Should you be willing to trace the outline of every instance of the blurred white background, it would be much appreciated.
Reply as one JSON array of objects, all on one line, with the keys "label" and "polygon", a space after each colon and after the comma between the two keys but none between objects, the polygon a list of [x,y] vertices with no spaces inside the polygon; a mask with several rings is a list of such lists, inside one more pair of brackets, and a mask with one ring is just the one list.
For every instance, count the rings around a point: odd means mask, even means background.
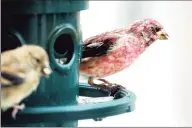
[{"label": "blurred white background", "polygon": [[106,118],[100,122],[96,122],[92,120],[85,120],[79,121],[79,127],[84,126],[96,127],[107,126],[161,126],[192,126],[192,31],[192,1],[174,1],[170,2],[166,1],[89,1],[89,9],[81,12],[81,22],[83,34],[83,39],[100,33],[118,28],[125,27],[135,20],[137,20],[149,17],[154,19],[160,22],[168,33],[170,37],[168,41],[157,41],[145,52],[139,57],[131,67],[125,70],[107,78],[107,79],[125,86],[136,94],[137,98],[136,103],[136,108],[133,112]]}]

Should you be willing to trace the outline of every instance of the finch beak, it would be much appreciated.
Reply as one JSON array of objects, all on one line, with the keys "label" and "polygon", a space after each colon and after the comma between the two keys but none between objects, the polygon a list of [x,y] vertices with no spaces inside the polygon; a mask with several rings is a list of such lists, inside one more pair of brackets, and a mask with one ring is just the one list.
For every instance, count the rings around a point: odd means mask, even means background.
[{"label": "finch beak", "polygon": [[47,78],[52,72],[52,71],[49,65],[50,64],[45,64],[42,70],[43,76],[44,74]]},{"label": "finch beak", "polygon": [[157,32],[157,38],[160,40],[168,40],[168,36],[169,37],[167,33],[165,31],[161,30],[162,31]]}]

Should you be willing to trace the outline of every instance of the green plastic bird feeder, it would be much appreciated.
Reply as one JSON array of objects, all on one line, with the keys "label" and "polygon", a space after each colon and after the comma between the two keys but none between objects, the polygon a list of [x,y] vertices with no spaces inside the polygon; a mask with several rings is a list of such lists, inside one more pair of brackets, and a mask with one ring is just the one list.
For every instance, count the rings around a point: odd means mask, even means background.
[{"label": "green plastic bird feeder", "polygon": [[[1,122],[2,126],[23,126],[27,127],[31,126],[56,126],[77,127],[78,123],[78,120],[85,119],[91,119],[104,118],[106,117],[133,111],[135,103],[135,95],[131,91],[125,90],[120,90],[116,95],[115,100],[101,103],[81,105],[77,103],[77,98],[80,96],[96,97],[107,96],[108,94],[86,84],[82,83],[79,84],[79,66],[81,55],[82,38],[79,20],[80,15],[80,11],[88,8],[88,1],[66,0],[2,0],[2,46],[1,51],[15,48],[24,44],[35,44],[45,48],[49,55],[50,60],[50,64],[53,70],[53,72],[49,79],[44,78],[42,77],[40,84],[36,92],[35,92],[30,96],[22,101],[26,106],[25,110],[18,112],[16,120],[12,119],[10,112],[11,110],[1,113]],[[67,60],[65,64],[60,64],[55,60],[60,58],[66,58]]]}]

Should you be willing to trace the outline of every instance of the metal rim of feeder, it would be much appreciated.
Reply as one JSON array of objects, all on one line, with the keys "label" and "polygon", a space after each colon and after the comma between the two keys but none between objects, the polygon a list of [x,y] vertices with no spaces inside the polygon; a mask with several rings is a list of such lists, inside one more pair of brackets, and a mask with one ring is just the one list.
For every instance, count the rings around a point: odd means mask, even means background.
[{"label": "metal rim of feeder", "polygon": [[[40,107],[29,107],[24,110],[23,111],[18,113],[17,117],[17,121],[13,119],[5,119],[3,120],[3,124],[8,125],[9,123],[13,125],[13,124],[17,125],[18,124],[25,124],[26,122],[31,123],[37,123],[42,121],[42,119],[46,122],[53,121],[51,122],[66,120],[64,121],[73,120],[93,119],[97,119],[104,118],[110,116],[118,115],[124,113],[133,111],[135,109],[135,105],[136,95],[132,92],[128,90],[122,89],[121,88],[117,94],[121,96],[119,98],[114,100],[100,103],[92,104],[78,105],[60,106]],[[80,91],[85,91],[81,93],[80,92],[80,97],[82,93],[86,94],[82,96],[84,96],[92,94],[99,91],[96,87],[89,86],[85,83],[80,83],[79,88],[80,86]],[[100,89],[100,95],[107,95],[106,92],[102,92]]]}]

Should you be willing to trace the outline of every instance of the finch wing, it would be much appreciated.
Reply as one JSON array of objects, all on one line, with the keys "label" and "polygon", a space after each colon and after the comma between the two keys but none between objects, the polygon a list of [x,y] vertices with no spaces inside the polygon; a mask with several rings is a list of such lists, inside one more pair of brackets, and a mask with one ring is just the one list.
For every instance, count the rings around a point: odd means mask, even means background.
[{"label": "finch wing", "polygon": [[95,36],[88,39],[84,41],[82,51],[82,59],[89,57],[97,57],[101,56],[106,55],[109,53],[110,49],[111,48],[112,48],[118,38],[118,36],[114,34],[108,34],[107,32],[107,34]]},{"label": "finch wing", "polygon": [[1,84],[2,88],[10,87],[11,86],[17,86],[23,84],[25,81],[26,80],[22,77],[21,77],[18,75],[6,72],[1,72]]},{"label": "finch wing", "polygon": [[6,52],[1,54],[1,88],[3,88],[13,86],[17,86],[23,84],[25,81],[25,67],[20,66],[19,64],[20,64],[17,59],[16,59],[12,53],[13,52]]}]

